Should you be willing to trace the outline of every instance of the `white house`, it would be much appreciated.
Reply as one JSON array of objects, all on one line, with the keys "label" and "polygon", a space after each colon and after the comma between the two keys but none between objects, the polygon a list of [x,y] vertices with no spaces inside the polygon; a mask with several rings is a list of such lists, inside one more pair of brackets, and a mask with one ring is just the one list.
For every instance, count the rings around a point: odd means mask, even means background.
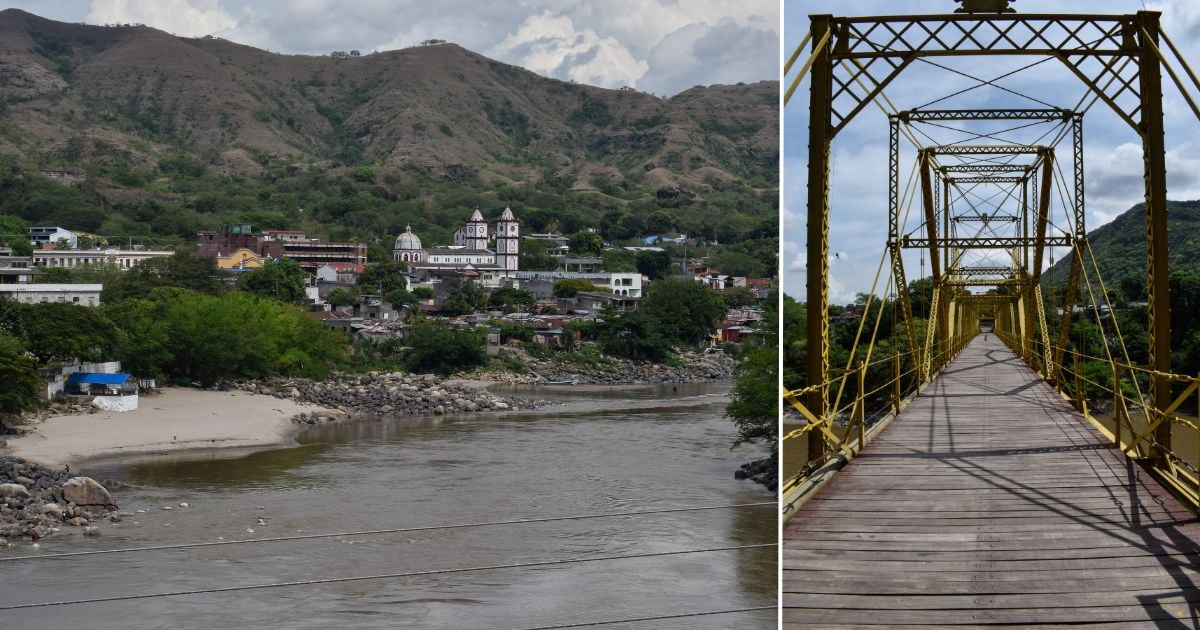
[{"label": "white house", "polygon": [[42,268],[51,267],[74,268],[107,264],[115,265],[121,269],[126,270],[145,260],[171,256],[175,252],[164,250],[121,250],[112,248],[103,250],[35,250],[33,257],[34,265]]},{"label": "white house", "polygon": [[100,296],[103,288],[103,284],[0,284],[0,295],[27,304],[46,302],[66,302],[78,304],[85,306],[98,306],[100,302]]}]

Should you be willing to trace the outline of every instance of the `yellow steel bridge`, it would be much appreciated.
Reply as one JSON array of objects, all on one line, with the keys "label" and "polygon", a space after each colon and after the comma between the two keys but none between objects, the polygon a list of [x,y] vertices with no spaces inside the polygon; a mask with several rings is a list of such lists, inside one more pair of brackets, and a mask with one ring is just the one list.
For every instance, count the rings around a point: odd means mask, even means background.
[{"label": "yellow steel bridge", "polygon": [[[809,82],[806,349],[802,384],[782,393],[796,426],[783,439],[784,458],[799,463],[784,483],[783,620],[787,627],[981,626],[1200,627],[1200,473],[1200,423],[1181,411],[1200,399],[1200,379],[1171,372],[1162,73],[1164,69],[1198,119],[1200,82],[1160,27],[1158,12],[1119,15],[1011,13],[1003,0],[966,0],[959,12],[943,15],[864,17],[811,16],[811,29],[786,64],[788,103],[804,80]],[[1087,240],[1082,121],[1097,103],[1115,115],[1141,141],[1145,184],[1148,342],[1134,348],[1122,335],[1113,299]],[[886,113],[889,160],[888,234],[871,290],[850,319],[850,350],[832,363],[829,299],[830,153],[839,133],[866,107]],[[1000,77],[972,78],[976,88],[1001,89],[1036,102],[1038,108],[944,108],[932,103],[903,109],[885,93],[912,67],[937,68],[968,77],[946,58],[1027,55],[1025,70],[1047,63],[1066,69],[1084,96],[1058,104],[1058,94],[1030,97],[1003,86]],[[1087,319],[1100,329],[1099,343],[1089,349],[1071,338],[1072,324]],[[1061,284],[1042,280],[1056,250],[1069,252],[1069,272]],[[912,255],[920,255],[921,272],[910,282]]]}]

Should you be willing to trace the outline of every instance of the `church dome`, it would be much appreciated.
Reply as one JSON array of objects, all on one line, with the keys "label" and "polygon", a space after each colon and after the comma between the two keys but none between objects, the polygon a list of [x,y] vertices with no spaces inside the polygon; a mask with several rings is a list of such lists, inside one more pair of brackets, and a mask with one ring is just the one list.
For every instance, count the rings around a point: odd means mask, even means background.
[{"label": "church dome", "polygon": [[411,230],[411,226],[406,226],[405,232],[398,236],[395,242],[394,250],[419,250],[423,248],[420,240]]}]

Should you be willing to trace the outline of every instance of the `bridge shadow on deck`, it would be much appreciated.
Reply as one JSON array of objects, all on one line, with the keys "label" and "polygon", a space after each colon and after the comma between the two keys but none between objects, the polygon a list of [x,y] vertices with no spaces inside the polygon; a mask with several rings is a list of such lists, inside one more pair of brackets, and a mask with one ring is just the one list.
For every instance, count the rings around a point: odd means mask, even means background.
[{"label": "bridge shadow on deck", "polygon": [[794,627],[1009,626],[1200,628],[1200,543],[1200,523],[1133,461],[1119,452],[993,336],[977,338],[859,457],[848,465],[786,525],[784,532],[784,623]]}]

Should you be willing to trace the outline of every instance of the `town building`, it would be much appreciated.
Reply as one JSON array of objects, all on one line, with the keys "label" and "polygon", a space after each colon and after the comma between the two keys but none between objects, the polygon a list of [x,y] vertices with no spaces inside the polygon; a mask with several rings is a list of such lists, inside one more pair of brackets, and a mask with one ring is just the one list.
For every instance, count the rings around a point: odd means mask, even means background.
[{"label": "town building", "polygon": [[100,296],[103,288],[103,284],[0,284],[0,295],[22,303],[63,302],[78,304],[85,306],[98,306],[100,302]]},{"label": "town building", "polygon": [[12,256],[10,248],[0,248],[0,284],[26,284],[33,281],[34,276],[45,275],[45,273],[33,267],[32,257]]},{"label": "town building", "polygon": [[35,248],[39,248],[46,244],[52,246],[57,243],[60,239],[66,241],[70,249],[76,249],[78,246],[78,237],[75,233],[56,226],[41,226],[28,228],[28,237],[30,242]]},{"label": "town building", "polygon": [[497,220],[495,234],[489,233],[489,227],[478,208],[454,234],[454,246],[427,249],[409,225],[396,239],[393,251],[393,261],[409,264],[411,275],[419,282],[429,282],[452,278],[469,279],[487,287],[499,287],[501,278],[513,277],[519,270],[519,222],[508,207]]},{"label": "town building", "polygon": [[303,231],[291,230],[270,230],[255,234],[249,224],[229,225],[221,232],[199,232],[199,255],[221,259],[240,249],[246,249],[266,260],[291,259],[311,273],[324,264],[334,263],[367,264],[367,249],[364,243],[324,241],[308,238]]},{"label": "town building", "polygon": [[215,258],[217,266],[221,269],[234,271],[251,270],[260,268],[264,262],[263,258],[248,248],[239,248],[226,256],[220,256]]},{"label": "town building", "polygon": [[315,275],[318,282],[335,283],[345,285],[352,285],[356,284],[358,277],[365,269],[365,265],[361,264],[341,263],[328,263],[317,268]]},{"label": "town building", "polygon": [[643,296],[643,278],[640,273],[608,272],[532,271],[518,271],[510,276],[519,282],[520,287],[531,292],[540,299],[552,298],[553,285],[559,281],[571,279],[588,281],[600,289],[616,295],[638,298]]},{"label": "town building", "polygon": [[110,248],[102,250],[45,250],[35,251],[33,255],[33,262],[35,266],[43,268],[78,268],[88,266],[113,265],[125,271],[145,260],[172,256],[175,252],[166,250],[123,250]]}]

